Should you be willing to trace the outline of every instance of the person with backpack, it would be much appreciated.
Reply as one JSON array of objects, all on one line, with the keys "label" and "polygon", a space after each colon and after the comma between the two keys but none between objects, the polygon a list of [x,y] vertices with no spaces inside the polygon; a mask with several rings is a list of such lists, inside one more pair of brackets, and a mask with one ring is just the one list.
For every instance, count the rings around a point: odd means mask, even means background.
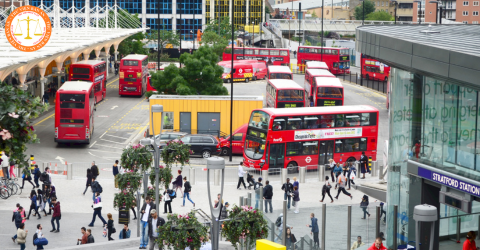
[{"label": "person with backpack", "polygon": [[292,198],[293,186],[291,182],[290,184],[290,180],[288,177],[286,180],[286,183],[283,184],[281,189],[284,190],[284,200],[288,200],[288,203],[287,208],[290,209],[291,199]]},{"label": "person with backpack", "polygon": [[[17,230],[18,232],[18,230],[23,223],[23,221],[25,217],[23,215],[22,217],[23,207],[19,205],[21,204],[17,204],[17,208],[18,209],[14,210],[12,218],[12,222],[14,222]],[[12,238],[12,239],[15,244],[15,240],[18,238],[18,234],[15,234]]]},{"label": "person with backpack", "polygon": [[37,192],[38,210],[38,212],[44,212],[44,216],[48,216],[47,215],[45,208],[46,202],[46,197],[44,195],[42,190],[40,189],[38,189]]},{"label": "person with backpack", "polygon": [[101,212],[102,208],[102,205],[100,193],[96,192],[95,194],[96,196],[93,203],[92,207],[94,210],[93,217],[91,222],[88,226],[93,228],[96,217],[98,216],[101,221],[103,222],[102,227],[106,225],[107,223],[102,216]]},{"label": "person with backpack", "polygon": [[86,183],[86,187],[83,193],[84,196],[87,190],[89,186],[90,188],[91,186],[93,177],[92,172],[90,168],[88,168],[87,171],[87,176],[86,174],[87,179]]},{"label": "person with backpack", "polygon": [[91,169],[93,177],[95,177],[95,180],[96,178],[99,174],[99,170],[97,166],[96,164],[95,166],[95,160],[94,162],[93,160]]},{"label": "person with backpack", "polygon": [[[60,232],[60,224],[59,222],[61,218],[61,212],[60,203],[55,197],[51,199],[51,200],[53,204],[52,207],[53,211],[54,211],[52,216],[51,223],[53,229],[49,232],[53,232],[57,233]],[[57,227],[58,228],[55,228],[54,221],[56,221]]]},{"label": "person with backpack", "polygon": [[33,173],[34,177],[34,183],[36,184],[36,188],[39,188],[39,181],[38,183],[41,173],[39,169],[38,165],[35,165]]},{"label": "person with backpack", "polygon": [[172,213],[171,204],[173,198],[174,198],[171,194],[175,191],[168,189],[163,193],[164,207],[164,214],[168,213],[167,212],[167,205],[168,207],[170,215]]},{"label": "person with backpack", "polygon": [[44,248],[43,246],[48,244],[48,241],[43,234],[42,231],[43,228],[41,224],[39,224],[38,223],[36,232],[33,236],[33,245],[37,247],[35,248],[38,250],[43,250]]},{"label": "person with backpack", "polygon": [[325,197],[325,193],[326,195],[327,193],[331,200],[331,203],[335,202],[334,201],[330,193],[330,190],[332,186],[329,180],[329,178],[327,175],[325,178],[325,182],[322,188],[322,200],[319,201],[322,202],[323,202]]},{"label": "person with backpack", "polygon": [[178,175],[175,180],[176,181],[172,182],[173,186],[172,190],[173,188],[177,194],[179,189],[182,194],[182,196],[179,198],[183,198],[183,193],[182,187],[183,187],[182,175],[182,170],[178,170]]},{"label": "person with backpack", "polygon": [[366,195],[365,194],[362,198],[362,200],[360,204],[361,209],[362,207],[363,213],[363,218],[361,219],[366,219],[366,218],[367,213],[369,218],[370,216],[370,212],[369,214],[367,210],[369,203],[369,197]]},{"label": "person with backpack", "polygon": [[193,205],[193,207],[195,207],[195,203],[190,199],[191,187],[190,183],[187,181],[187,177],[186,176],[183,178],[184,182],[184,190],[183,203],[182,207],[186,206],[185,205],[185,198],[187,198]]},{"label": "person with backpack", "polygon": [[92,175],[93,175],[91,187],[93,194],[93,198],[92,196],[94,203],[96,198],[96,193],[100,193],[99,194],[103,192],[103,188],[102,187],[98,182],[97,180],[96,182],[96,178],[92,170]]},{"label": "person with backpack", "polygon": [[249,184],[247,188],[250,190],[252,186],[255,186],[255,181],[252,174],[251,174],[247,172],[247,183]]},{"label": "person with backpack", "polygon": [[30,196],[31,203],[27,218],[26,218],[28,221],[32,210],[36,211],[35,212],[34,216],[37,215],[38,215],[38,219],[41,219],[41,217],[38,211],[37,200],[37,195],[35,190],[32,190]]},{"label": "person with backpack", "polygon": [[25,224],[23,223],[22,222],[17,230],[17,235],[18,235],[17,239],[17,243],[21,246],[20,247],[21,250],[25,250],[26,246],[25,247],[27,235],[28,234],[28,230],[25,230]]},{"label": "person with backpack", "polygon": [[[283,230],[283,226],[284,220],[283,213],[280,213],[279,218],[278,216],[275,222],[275,226],[276,226],[279,233],[275,239],[274,242],[277,242],[282,236]],[[292,228],[294,227],[290,227],[287,223],[286,228],[289,229],[287,228]]]},{"label": "person with backpack", "polygon": [[255,198],[256,202],[255,205],[255,209],[258,209],[258,205],[260,198],[260,187],[261,187],[264,185],[260,182],[262,182],[262,178],[260,176],[258,179],[258,183],[257,181],[254,186],[255,194]]},{"label": "person with backpack", "polygon": [[117,160],[115,160],[115,163],[112,168],[113,170],[114,180],[115,186],[115,190],[118,190],[118,181],[117,177],[118,179],[119,170],[118,165],[119,161]]},{"label": "person with backpack", "polygon": [[346,177],[342,174],[344,173],[340,173],[340,174],[337,178],[337,183],[335,187],[336,190],[338,185],[338,192],[336,197],[335,197],[337,200],[341,192],[348,196],[352,199],[353,199],[353,196],[345,190],[346,184]]},{"label": "person with backpack", "polygon": [[319,236],[318,238],[319,232],[318,221],[315,217],[314,213],[311,213],[310,217],[311,221],[311,224],[306,224],[308,225],[306,226],[311,228],[311,234],[313,234],[314,238],[314,245],[316,245],[316,248],[319,248]]},{"label": "person with backpack", "polygon": [[26,174],[24,173],[22,177],[22,186],[19,188],[22,189],[24,188],[24,184],[26,180],[27,181],[33,186],[34,189],[36,187],[34,183],[32,182],[32,178],[30,173],[29,170]]},{"label": "person with backpack", "polygon": [[52,204],[52,200],[57,198],[56,195],[56,189],[54,184],[52,183],[47,191],[49,190],[48,194],[47,201],[49,205],[49,210],[48,215],[50,215],[52,214],[51,211],[53,207]]},{"label": "person with backpack", "polygon": [[273,213],[272,203],[273,191],[273,187],[270,185],[268,179],[266,182],[266,185],[263,190],[263,196],[265,209],[265,213],[268,213],[268,206],[266,205],[269,205],[270,209],[270,213]]}]

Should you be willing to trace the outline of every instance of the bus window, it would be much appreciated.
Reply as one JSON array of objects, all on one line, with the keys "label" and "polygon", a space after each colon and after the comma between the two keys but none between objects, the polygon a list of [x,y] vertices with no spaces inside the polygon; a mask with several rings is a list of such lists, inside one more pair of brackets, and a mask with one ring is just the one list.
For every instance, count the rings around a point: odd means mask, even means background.
[{"label": "bus window", "polygon": [[269,55],[269,50],[260,50],[260,55]]},{"label": "bus window", "polygon": [[353,127],[360,126],[360,114],[349,114],[345,116],[346,120],[346,127]]},{"label": "bus window", "polygon": [[312,129],[319,128],[319,119],[315,116],[307,116],[305,117],[304,118],[304,129]]},{"label": "bus window", "polygon": [[357,139],[344,139],[343,142],[344,142],[343,145],[344,152],[352,152],[359,151],[359,140]]},{"label": "bus window", "polygon": [[304,92],[301,90],[279,90],[278,95],[278,101],[303,101],[304,99]]},{"label": "bus window", "polygon": [[336,115],[336,127],[344,127],[345,125],[344,119],[344,115]]},{"label": "bus window", "polygon": [[139,64],[138,60],[123,60],[123,65],[126,66],[138,66],[138,62]]},{"label": "bus window", "polygon": [[271,50],[270,53],[270,55],[274,55],[278,56],[280,54],[279,50]]},{"label": "bus window", "polygon": [[297,117],[295,118],[288,118],[287,129],[290,130],[294,130],[301,129],[302,127],[302,119]]},{"label": "bus window", "polygon": [[84,109],[85,105],[85,94],[60,94],[60,108],[82,109]]},{"label": "bus window", "polygon": [[288,56],[288,51],[280,51],[280,56]]},{"label": "bus window", "polygon": [[338,68],[338,63],[336,62],[333,63],[333,68]]},{"label": "bus window", "polygon": [[366,151],[367,149],[367,138],[360,138],[359,149],[359,151]]},{"label": "bus window", "polygon": [[304,155],[314,155],[318,154],[318,141],[308,141],[306,142],[293,142],[287,143],[287,148],[286,153],[287,151],[287,156]]},{"label": "bus window", "polygon": [[304,48],[299,48],[298,51],[298,53],[304,53]]},{"label": "bus window", "polygon": [[343,147],[342,140],[336,140],[335,143],[335,151],[336,153],[343,152],[342,148],[343,150]]},{"label": "bus window", "polygon": [[364,113],[362,114],[361,115],[361,126],[370,126],[370,113]]},{"label": "bus window", "polygon": [[274,119],[273,131],[280,131],[285,129],[285,119]]},{"label": "bus window", "polygon": [[322,115],[321,118],[320,123],[320,127],[323,128],[331,128],[335,127],[335,116],[333,115]]},{"label": "bus window", "polygon": [[264,129],[268,129],[268,127],[270,116],[266,113],[262,111],[253,111],[249,122],[250,126],[252,126]]}]

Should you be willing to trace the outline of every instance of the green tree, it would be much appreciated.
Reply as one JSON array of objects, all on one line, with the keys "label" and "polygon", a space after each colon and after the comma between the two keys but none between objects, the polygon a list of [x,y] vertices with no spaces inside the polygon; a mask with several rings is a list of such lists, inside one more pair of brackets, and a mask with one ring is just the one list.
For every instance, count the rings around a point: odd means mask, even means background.
[{"label": "green tree", "polygon": [[383,11],[376,11],[369,14],[368,15],[366,19],[367,20],[385,21],[391,21],[393,17],[393,16],[388,13],[389,12]]},{"label": "green tree", "polygon": [[158,43],[158,34],[160,34],[160,40],[159,38],[160,44],[160,52],[163,56],[163,50],[167,44],[171,44],[174,46],[179,46],[180,44],[180,35],[173,31],[169,31],[161,30],[158,32],[157,30],[153,30],[146,36],[148,40],[149,44],[151,42],[159,44]]},{"label": "green tree", "polygon": [[[368,15],[369,14],[375,11],[375,3],[369,0],[365,0],[359,5],[355,7],[354,15],[356,20],[362,20],[365,18],[366,19]],[[365,10],[365,15],[363,15],[363,5],[366,5],[364,6]]]},{"label": "green tree", "polygon": [[200,48],[192,54],[185,53],[180,56],[180,61],[185,67],[179,68],[172,64],[165,68],[164,71],[160,71],[152,74],[152,82],[153,86],[159,93],[185,95],[227,95],[228,93],[227,89],[223,86],[223,82],[221,78],[223,71],[222,67],[217,65],[218,60],[218,56],[214,53],[212,48],[208,46],[200,46]]},{"label": "green tree", "polygon": [[[39,97],[33,98],[29,93],[5,83],[0,83],[0,106],[0,150],[6,152],[10,157],[10,159],[18,163],[20,167],[25,167],[29,165],[25,153],[28,143],[38,143],[39,141],[30,120],[37,117],[41,113],[46,110],[48,104],[44,105],[43,106]],[[30,173],[26,167],[23,172],[29,175]]]},{"label": "green tree", "polygon": [[[213,32],[224,38],[228,40],[231,40],[232,35],[231,30],[231,25],[228,17],[222,17],[224,18],[220,18],[220,22],[218,19],[210,20],[210,23],[206,25],[204,32]],[[234,28],[234,40],[237,36],[236,35],[237,28]],[[203,41],[203,37],[202,35],[202,39]]]},{"label": "green tree", "polygon": [[271,14],[271,11],[269,7],[267,6],[265,6],[265,13],[267,14]]},{"label": "green tree", "polygon": [[220,36],[216,33],[211,31],[207,31],[203,33],[202,38],[201,44],[210,46],[215,54],[217,54],[219,57],[222,56],[224,50],[227,45],[228,47],[228,41],[227,39]]},{"label": "green tree", "polygon": [[146,48],[144,48],[145,44],[144,43],[145,36],[144,34],[140,32],[129,37],[124,40],[119,44],[118,51],[121,55],[136,54],[144,54],[144,55],[148,54],[149,50]]},{"label": "green tree", "polygon": [[310,14],[311,14],[313,18],[317,18],[318,17],[315,11],[313,9]]}]

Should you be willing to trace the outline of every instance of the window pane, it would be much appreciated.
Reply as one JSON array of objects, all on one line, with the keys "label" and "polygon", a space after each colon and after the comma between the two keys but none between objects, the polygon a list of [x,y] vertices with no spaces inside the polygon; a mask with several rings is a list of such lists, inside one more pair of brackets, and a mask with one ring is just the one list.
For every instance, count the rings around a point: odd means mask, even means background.
[{"label": "window pane", "polygon": [[273,130],[275,131],[284,130],[285,128],[285,123],[286,123],[285,119],[274,119],[274,123]]},{"label": "window pane", "polygon": [[345,124],[344,115],[336,115],[336,127],[345,127]]},{"label": "window pane", "polygon": [[307,116],[305,117],[304,118],[304,129],[310,129],[319,128],[320,122],[318,118],[319,117],[313,116]]},{"label": "window pane", "polygon": [[278,101],[303,101],[304,97],[304,92],[301,90],[279,90],[278,95]]},{"label": "window pane", "polygon": [[335,143],[335,152],[343,152],[343,144],[342,140],[336,140]]},{"label": "window pane", "polygon": [[360,138],[359,152],[360,151],[366,151],[367,149],[367,138]]},{"label": "window pane", "polygon": [[287,129],[290,130],[294,130],[301,129],[302,127],[302,121],[301,117],[290,117],[288,118]]},{"label": "window pane", "polygon": [[233,139],[233,140],[237,141],[241,141],[243,138],[243,133],[236,133],[238,134],[234,134]]},{"label": "window pane", "polygon": [[314,155],[318,154],[318,141],[309,141],[305,142],[295,142],[287,143],[287,156],[302,155]]},{"label": "window pane", "polygon": [[359,139],[344,139],[343,142],[343,152],[352,152],[359,151]]},{"label": "window pane", "polygon": [[172,112],[164,112],[163,123],[163,129],[173,129],[174,117],[174,113]]},{"label": "window pane", "polygon": [[267,50],[260,50],[259,53],[260,51],[260,55],[269,55],[269,51]]},{"label": "window pane", "polygon": [[346,127],[351,127],[360,126],[360,114],[349,114],[345,116],[346,118]]},{"label": "window pane", "polygon": [[288,56],[288,51],[280,51],[280,55],[283,56]]},{"label": "window pane", "polygon": [[321,115],[320,126],[322,128],[331,128],[335,127],[335,115],[323,115],[322,117]]},{"label": "window pane", "polygon": [[270,50],[270,55],[279,55],[279,50]]},{"label": "window pane", "polygon": [[477,92],[471,89],[463,87],[459,87],[458,116],[457,141],[457,164],[467,168],[474,169],[475,150],[475,128],[476,112],[471,112],[476,106]]}]

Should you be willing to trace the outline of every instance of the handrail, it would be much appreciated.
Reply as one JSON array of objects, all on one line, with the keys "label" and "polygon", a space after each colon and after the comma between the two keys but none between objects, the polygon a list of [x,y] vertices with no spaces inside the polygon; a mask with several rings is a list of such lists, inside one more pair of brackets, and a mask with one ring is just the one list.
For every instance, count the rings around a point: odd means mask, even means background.
[{"label": "handrail", "polygon": [[198,212],[199,215],[205,220],[207,220],[212,221],[211,217],[207,214],[200,208],[196,209],[194,209],[192,210]]}]

